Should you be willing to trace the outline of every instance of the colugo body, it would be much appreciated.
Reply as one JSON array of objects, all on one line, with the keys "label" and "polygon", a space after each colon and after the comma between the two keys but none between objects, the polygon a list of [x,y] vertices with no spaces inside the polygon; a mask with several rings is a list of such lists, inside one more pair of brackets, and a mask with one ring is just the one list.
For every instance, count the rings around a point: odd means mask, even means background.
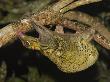
[{"label": "colugo body", "polygon": [[60,70],[67,73],[72,73],[84,70],[86,69],[95,63],[98,57],[98,52],[94,45],[90,43],[90,38],[92,34],[92,32],[90,32],[79,34],[74,34],[76,35],[70,34],[62,34],[51,31],[46,28],[42,26],[36,25],[34,25],[34,26],[36,30],[39,34],[39,38],[37,38],[21,34],[19,37],[22,42],[24,46],[30,49],[38,50],[44,55],[50,59],[53,63],[55,63]]}]

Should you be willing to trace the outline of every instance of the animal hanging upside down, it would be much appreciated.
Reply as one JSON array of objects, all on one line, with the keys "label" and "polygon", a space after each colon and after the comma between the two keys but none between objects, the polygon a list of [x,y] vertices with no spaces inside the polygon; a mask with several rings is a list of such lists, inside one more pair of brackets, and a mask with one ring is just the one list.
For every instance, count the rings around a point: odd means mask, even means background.
[{"label": "animal hanging upside down", "polygon": [[98,57],[98,52],[96,48],[94,46],[90,41],[91,41],[91,36],[93,35],[94,31],[92,29],[88,32],[86,32],[79,34],[74,34],[76,35],[70,34],[62,34],[55,32],[52,31],[42,26],[36,25],[34,22],[34,26],[36,30],[39,34],[39,38],[37,38],[25,35],[21,33],[20,32],[19,37],[22,42],[24,46],[30,49],[38,50],[44,55],[49,58],[52,62],[56,64],[58,68],[64,72],[68,73],[72,73],[84,70],[85,69],[86,69],[95,63]]},{"label": "animal hanging upside down", "polygon": [[[17,38],[16,33],[17,35],[18,30],[22,29],[21,32],[26,32],[30,30],[31,24],[30,22],[33,21],[39,22],[43,25],[55,24],[58,25],[58,24],[62,25],[71,29],[73,29],[79,32],[80,31],[86,31],[85,26],[84,24],[84,29],[83,26],[81,24],[77,24],[72,21],[72,20],[76,20],[83,23],[90,27],[91,28],[95,29],[96,33],[88,31],[87,33],[85,32],[81,34],[77,35],[63,34],[52,32],[41,26],[36,26],[36,30],[38,31],[40,35],[39,38],[35,38],[30,36],[24,35],[22,33],[18,33],[19,37],[21,40],[24,46],[28,48],[38,50],[40,51],[52,61],[63,71],[68,73],[73,72],[77,72],[85,69],[89,67],[93,64],[94,64],[98,57],[98,53],[96,48],[90,43],[92,34],[94,34],[94,36],[93,40],[100,44],[107,49],[109,49],[110,51],[110,33],[100,21],[96,16],[96,18],[85,14],[81,12],[79,13],[75,11],[69,12],[66,11],[73,9],[72,10],[79,6],[96,2],[103,1],[101,0],[59,0],[59,2],[54,5],[49,6],[49,9],[47,6],[47,8],[40,11],[31,15],[31,16],[25,18],[25,17],[19,21],[18,22],[7,25],[6,27],[0,30],[0,48],[8,42]],[[59,20],[56,19],[61,19]],[[8,28],[8,32],[7,30]]]}]

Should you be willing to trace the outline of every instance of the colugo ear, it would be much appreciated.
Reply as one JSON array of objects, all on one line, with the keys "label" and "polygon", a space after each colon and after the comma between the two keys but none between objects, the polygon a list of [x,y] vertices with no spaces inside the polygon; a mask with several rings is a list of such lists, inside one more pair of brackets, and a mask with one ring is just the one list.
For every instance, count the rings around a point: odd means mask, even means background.
[{"label": "colugo ear", "polygon": [[34,22],[32,22],[32,24],[36,31],[38,32],[39,36],[39,42],[40,40],[41,44],[45,44],[49,43],[50,39],[54,39],[54,37],[52,36],[54,36],[53,32],[44,26],[38,23]]},{"label": "colugo ear", "polygon": [[47,28],[44,26],[38,23],[37,24],[33,21],[32,20],[32,25],[39,34],[39,36],[43,36],[52,35],[52,31]]}]

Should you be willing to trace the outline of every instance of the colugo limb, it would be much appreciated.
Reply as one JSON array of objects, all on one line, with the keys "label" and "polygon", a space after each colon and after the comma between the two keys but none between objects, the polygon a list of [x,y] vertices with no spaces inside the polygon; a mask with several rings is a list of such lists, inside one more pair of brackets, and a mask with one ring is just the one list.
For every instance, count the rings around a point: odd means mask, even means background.
[{"label": "colugo limb", "polygon": [[90,32],[85,32],[81,34],[74,34],[76,35],[70,34],[61,34],[54,32],[53,32],[42,26],[34,25],[36,30],[39,34],[39,38],[35,38],[30,36],[24,35],[23,34],[19,35],[19,37],[22,42],[24,46],[30,49],[33,49],[38,50],[44,55],[49,58],[52,62],[56,64],[58,68],[64,72],[68,73],[72,73],[84,70],[86,69],[95,63],[98,57],[98,52],[96,48],[94,46],[90,41],[92,39],[90,39],[92,35],[93,32],[92,31]]}]

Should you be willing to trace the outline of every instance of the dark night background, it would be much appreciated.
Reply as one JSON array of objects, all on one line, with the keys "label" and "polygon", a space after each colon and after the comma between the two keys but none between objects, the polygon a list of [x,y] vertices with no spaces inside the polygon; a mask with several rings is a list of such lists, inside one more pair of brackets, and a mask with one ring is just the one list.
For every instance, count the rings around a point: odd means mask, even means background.
[{"label": "dark night background", "polygon": [[[36,81],[30,81],[31,82],[110,82],[110,51],[104,48],[99,45],[96,45],[97,49],[98,47],[99,53],[100,55],[98,60],[94,65],[87,69],[83,71],[77,73],[69,74],[64,73],[57,68],[55,64],[50,61],[50,60],[39,53],[32,50],[26,49],[19,40],[14,41],[16,42],[7,45],[1,48],[0,49],[0,62],[2,66],[2,62],[5,62],[7,66],[7,70],[6,68],[7,74],[5,80],[8,82],[7,80],[11,78],[12,78],[13,74],[15,74],[14,78],[15,77],[21,79],[25,82],[29,81],[29,80],[26,79],[32,76],[29,76],[29,68],[35,68],[37,71],[38,72],[35,77],[38,77]],[[17,20],[27,12],[26,14],[31,12],[34,11],[33,7],[31,7],[30,3],[31,4],[35,2],[35,1],[37,2],[38,0],[0,0],[0,28],[1,28],[12,22]],[[108,0],[104,0],[101,2],[95,3],[84,6],[79,7],[75,9],[89,14],[95,16],[99,17],[104,23],[107,28],[110,29],[110,1]],[[52,4],[52,1],[56,1],[55,0],[51,0],[51,2]],[[16,82],[14,80],[11,82]],[[20,81],[16,81],[17,82],[21,82]],[[32,79],[34,77],[33,75]],[[29,4],[30,6],[28,6]],[[96,42],[95,44],[97,44]],[[34,69],[33,71],[35,71]],[[44,0],[45,1],[47,0]]]}]

